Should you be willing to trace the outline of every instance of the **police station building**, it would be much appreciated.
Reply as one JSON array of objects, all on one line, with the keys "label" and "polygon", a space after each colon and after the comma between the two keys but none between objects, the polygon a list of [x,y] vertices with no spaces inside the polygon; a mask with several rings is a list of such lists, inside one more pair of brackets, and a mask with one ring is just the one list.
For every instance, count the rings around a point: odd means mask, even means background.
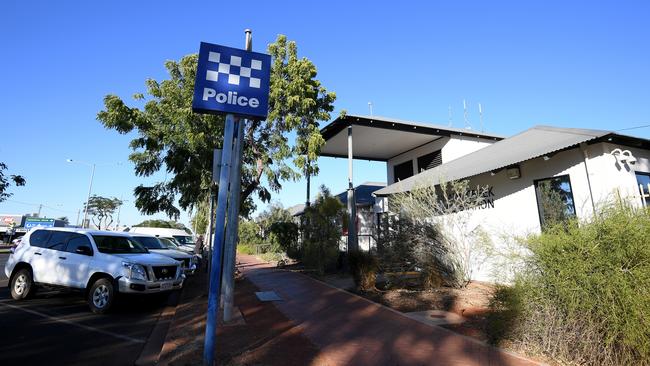
[{"label": "police station building", "polygon": [[[378,117],[348,115],[331,123],[321,131],[326,141],[321,153],[325,156],[346,157],[349,134],[355,159],[381,161],[386,163],[387,186],[374,192],[377,216],[388,211],[391,194],[408,191],[423,185],[434,185],[444,181],[468,179],[471,186],[481,186],[487,190],[485,203],[481,209],[472,210],[472,222],[486,232],[495,246],[505,245],[504,239],[540,232],[547,215],[540,203],[541,187],[552,187],[562,199],[566,212],[580,219],[590,218],[598,206],[618,196],[637,206],[644,206],[650,202],[650,140],[623,135],[611,131],[535,126],[509,138],[465,129],[458,129]],[[478,264],[474,271],[474,280],[493,281],[494,264],[488,262]],[[346,133],[349,126],[352,134]]]}]

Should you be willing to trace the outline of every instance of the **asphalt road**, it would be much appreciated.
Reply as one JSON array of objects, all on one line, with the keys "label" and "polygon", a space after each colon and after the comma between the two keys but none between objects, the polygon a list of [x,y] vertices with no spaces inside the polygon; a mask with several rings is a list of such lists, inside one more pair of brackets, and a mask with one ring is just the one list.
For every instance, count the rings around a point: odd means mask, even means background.
[{"label": "asphalt road", "polygon": [[112,313],[105,315],[96,315],[91,313],[81,294],[73,292],[65,292],[40,289],[32,299],[17,301],[11,299],[4,274],[4,264],[9,255],[0,253],[0,318],[0,366],[19,365],[133,365],[139,356],[161,313],[167,304],[166,297],[154,296],[122,297],[118,302]]}]

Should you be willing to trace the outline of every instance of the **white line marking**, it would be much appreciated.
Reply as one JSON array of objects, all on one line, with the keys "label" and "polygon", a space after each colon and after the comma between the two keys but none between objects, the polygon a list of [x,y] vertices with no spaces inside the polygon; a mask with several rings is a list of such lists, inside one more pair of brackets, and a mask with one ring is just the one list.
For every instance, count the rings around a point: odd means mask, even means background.
[{"label": "white line marking", "polygon": [[80,324],[64,319],[59,319],[43,313],[33,310],[27,309],[17,306],[8,304],[5,302],[0,302],[0,305],[9,307],[18,310],[49,319],[49,320],[66,324],[78,327],[87,330],[121,339],[129,342],[134,343],[140,344],[145,342],[144,340],[138,339],[123,335],[100,329]]}]

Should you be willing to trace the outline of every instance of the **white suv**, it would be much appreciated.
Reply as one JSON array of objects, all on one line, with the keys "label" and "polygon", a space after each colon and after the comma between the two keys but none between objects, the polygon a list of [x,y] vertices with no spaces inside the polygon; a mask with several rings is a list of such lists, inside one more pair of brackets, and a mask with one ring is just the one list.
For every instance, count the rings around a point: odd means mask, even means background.
[{"label": "white suv", "polygon": [[9,285],[12,298],[18,300],[25,299],[34,293],[37,284],[60,286],[85,290],[88,303],[93,313],[104,313],[110,309],[117,293],[157,293],[181,288],[185,277],[180,263],[172,258],[152,253],[124,233],[78,229],[47,228],[31,230],[12,252],[5,266],[5,273],[10,280]]}]

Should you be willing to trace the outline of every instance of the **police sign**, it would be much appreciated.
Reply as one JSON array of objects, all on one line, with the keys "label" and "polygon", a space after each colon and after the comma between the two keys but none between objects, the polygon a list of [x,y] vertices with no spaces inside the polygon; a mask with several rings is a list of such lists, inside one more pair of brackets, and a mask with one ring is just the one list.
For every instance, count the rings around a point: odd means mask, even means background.
[{"label": "police sign", "polygon": [[266,118],[268,111],[268,101],[271,59],[270,55],[253,52],[202,42],[200,48],[192,108],[195,112],[206,113],[229,113],[256,118]]}]

